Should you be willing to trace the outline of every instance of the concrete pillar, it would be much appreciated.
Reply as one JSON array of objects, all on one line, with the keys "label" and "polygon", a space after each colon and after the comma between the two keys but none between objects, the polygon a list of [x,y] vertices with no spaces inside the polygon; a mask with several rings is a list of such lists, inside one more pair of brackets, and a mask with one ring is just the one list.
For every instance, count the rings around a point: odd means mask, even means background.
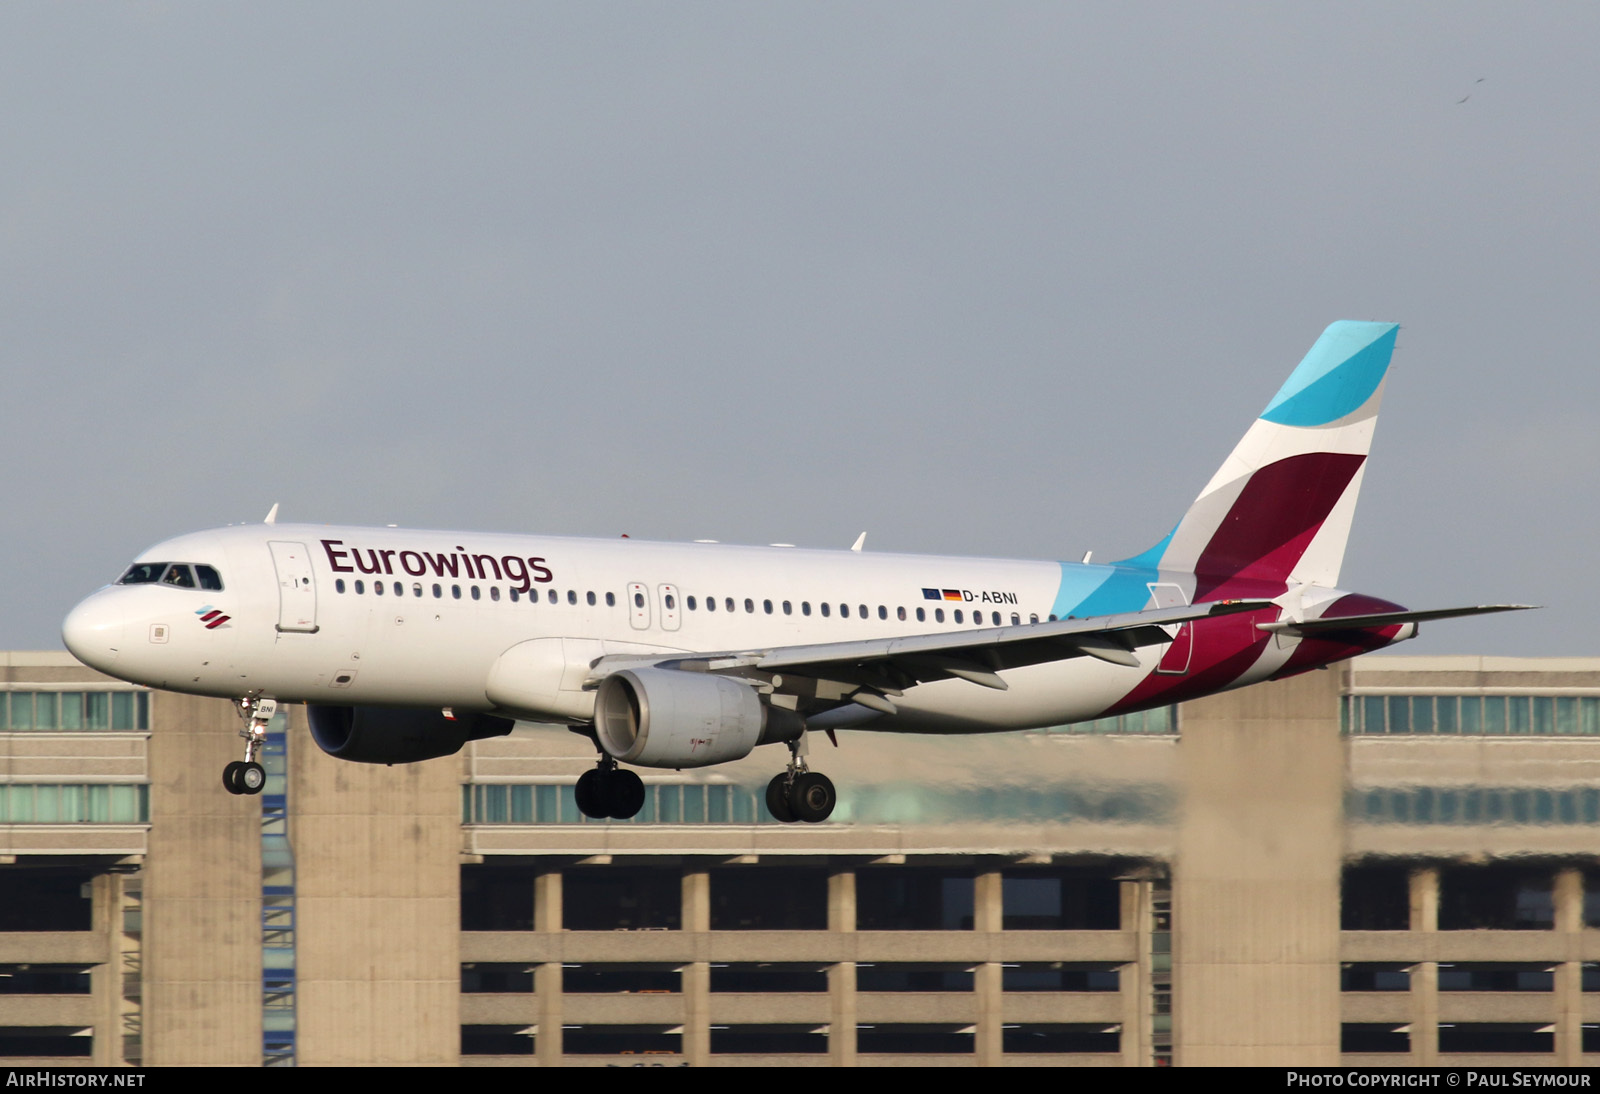
[{"label": "concrete pillar", "polygon": [[1150,1066],[1150,1020],[1152,1012],[1150,991],[1151,933],[1151,912],[1149,904],[1149,882],[1140,880],[1123,880],[1120,884],[1120,922],[1122,931],[1134,935],[1136,960],[1119,969],[1119,992],[1122,1015],[1122,1032],[1120,1040],[1120,1053],[1123,1067]]},{"label": "concrete pillar", "polygon": [[[1582,960],[1566,960],[1556,966],[1554,984],[1557,1017],[1555,1035],[1555,1049],[1558,1065],[1577,1066],[1582,1062]],[[1554,885],[1555,923],[1561,952],[1570,958],[1577,958],[1581,953],[1581,934],[1584,924],[1582,872],[1575,868],[1564,868],[1557,872]]]},{"label": "concrete pillar", "polygon": [[[692,1066],[705,1066],[710,1063],[709,1024],[710,1003],[709,964],[702,959],[685,965],[681,973],[684,1011],[682,1050],[686,1062]],[[710,880],[708,871],[689,869],[683,874],[681,915],[683,931],[703,934],[710,931]],[[697,943],[694,947],[697,954],[704,954],[706,946]]]},{"label": "concrete pillar", "polygon": [[[976,970],[974,987],[977,1012],[975,1050],[978,1066],[999,1066],[1003,1061],[1003,1013],[1002,969],[999,964],[991,962],[980,965]],[[974,929],[979,932],[998,933],[1003,928],[1003,879],[999,870],[988,870],[977,875],[974,880]]]},{"label": "concrete pillar", "polygon": [[151,724],[161,727],[148,739],[151,826],[143,885],[143,1062],[145,1066],[260,1066],[262,1059],[261,799],[227,793],[220,781],[225,764],[242,757],[238,718],[230,702],[159,692],[152,694]]},{"label": "concrete pillar", "polygon": [[1263,684],[1186,703],[1179,714],[1183,802],[1173,879],[1174,935],[1174,1051],[1178,1065],[1337,1066],[1340,1058],[1339,892],[1344,836],[1343,809],[1345,746],[1339,732],[1340,677],[1333,672],[1311,672],[1285,681]]},{"label": "concrete pillar", "polygon": [[[1433,961],[1425,961],[1413,966],[1410,979],[1411,1013],[1411,1061],[1415,1066],[1438,1067],[1438,964]],[[1438,932],[1439,868],[1429,866],[1413,869],[1409,876],[1410,910],[1410,930],[1415,933],[1432,934]]]},{"label": "concrete pillar", "polygon": [[[839,963],[828,970],[830,1001],[829,1050],[831,1063],[836,1066],[854,1066],[857,1061],[856,967],[853,961]],[[828,881],[828,928],[831,933],[854,935],[857,926],[856,875],[852,870],[842,870],[830,874]]]},{"label": "concrete pillar", "polygon": [[[537,999],[538,1020],[535,1041],[535,1054],[540,1066],[561,1066],[564,1054],[563,1027],[564,1018],[562,961],[558,960],[538,965],[534,971],[534,986]],[[562,874],[557,870],[550,870],[536,875],[534,899],[534,930],[542,934],[559,935],[562,930],[563,891]]]},{"label": "concrete pillar", "polygon": [[297,891],[297,1061],[302,1065],[457,1064],[460,1050],[460,933],[461,767],[455,757],[391,766],[344,762],[327,756],[310,740],[302,706],[292,708],[288,750],[290,821]]}]

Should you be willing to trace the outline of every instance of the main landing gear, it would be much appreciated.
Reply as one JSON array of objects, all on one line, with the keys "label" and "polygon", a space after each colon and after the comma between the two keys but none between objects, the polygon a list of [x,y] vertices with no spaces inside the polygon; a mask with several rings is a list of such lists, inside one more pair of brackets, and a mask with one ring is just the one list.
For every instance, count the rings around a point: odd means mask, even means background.
[{"label": "main landing gear", "polygon": [[245,724],[239,732],[245,740],[245,757],[243,761],[233,761],[226,765],[223,775],[223,786],[231,793],[237,795],[258,795],[264,786],[266,777],[264,769],[257,759],[265,743],[267,726],[276,711],[276,700],[257,697],[244,697],[237,701],[236,707]]},{"label": "main landing gear", "polygon": [[581,775],[575,787],[576,804],[584,815],[593,818],[629,819],[639,813],[644,804],[646,793],[642,779],[633,771],[618,767],[614,759],[607,755],[602,757],[597,767]]},{"label": "main landing gear", "polygon": [[798,821],[816,823],[828,819],[837,804],[837,793],[830,779],[821,773],[808,771],[805,759],[805,739],[804,734],[789,744],[791,758],[786,770],[769,781],[765,796],[768,810],[775,819],[786,823]]}]

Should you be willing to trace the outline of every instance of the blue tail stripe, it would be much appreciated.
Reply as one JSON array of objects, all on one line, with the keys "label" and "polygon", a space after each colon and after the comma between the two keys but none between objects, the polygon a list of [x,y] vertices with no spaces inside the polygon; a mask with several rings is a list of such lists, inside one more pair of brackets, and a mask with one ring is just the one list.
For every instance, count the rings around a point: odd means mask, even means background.
[{"label": "blue tail stripe", "polygon": [[1389,365],[1398,330],[1397,324],[1345,321],[1331,324],[1261,414],[1263,420],[1287,426],[1311,427],[1324,425],[1348,415],[1367,401],[1380,384]]}]

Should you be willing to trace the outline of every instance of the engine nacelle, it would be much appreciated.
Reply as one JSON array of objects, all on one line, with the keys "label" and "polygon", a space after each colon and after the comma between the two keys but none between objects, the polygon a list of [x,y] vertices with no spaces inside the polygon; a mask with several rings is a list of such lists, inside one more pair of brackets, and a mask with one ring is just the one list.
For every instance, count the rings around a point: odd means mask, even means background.
[{"label": "engine nacelle", "polygon": [[595,704],[595,728],[602,747],[617,760],[641,766],[667,768],[701,767],[744,758],[759,744],[795,739],[804,727],[796,713],[764,704],[752,686],[725,677],[675,669],[643,668],[618,671],[602,679]]},{"label": "engine nacelle", "polygon": [[346,761],[380,764],[410,763],[455,754],[469,741],[509,734],[516,723],[509,719],[487,714],[458,714],[454,719],[445,717],[439,709],[399,709],[367,706],[359,707],[307,704],[307,712],[312,738],[325,753]]}]

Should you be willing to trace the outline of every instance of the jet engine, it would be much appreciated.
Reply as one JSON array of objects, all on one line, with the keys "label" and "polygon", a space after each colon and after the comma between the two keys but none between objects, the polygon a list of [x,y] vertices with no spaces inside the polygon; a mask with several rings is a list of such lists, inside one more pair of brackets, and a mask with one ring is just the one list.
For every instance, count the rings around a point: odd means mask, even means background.
[{"label": "jet engine", "polygon": [[759,744],[794,740],[804,727],[796,713],[765,704],[752,686],[726,677],[674,669],[643,668],[617,671],[601,680],[595,706],[595,727],[600,744],[614,759],[635,765],[662,768],[703,767],[745,757]]},{"label": "jet engine", "polygon": [[507,735],[514,728],[513,720],[486,714],[461,714],[449,719],[437,709],[401,709],[365,706],[306,705],[312,738],[325,753],[346,761],[379,764],[408,763],[451,755],[459,751],[467,741]]}]

